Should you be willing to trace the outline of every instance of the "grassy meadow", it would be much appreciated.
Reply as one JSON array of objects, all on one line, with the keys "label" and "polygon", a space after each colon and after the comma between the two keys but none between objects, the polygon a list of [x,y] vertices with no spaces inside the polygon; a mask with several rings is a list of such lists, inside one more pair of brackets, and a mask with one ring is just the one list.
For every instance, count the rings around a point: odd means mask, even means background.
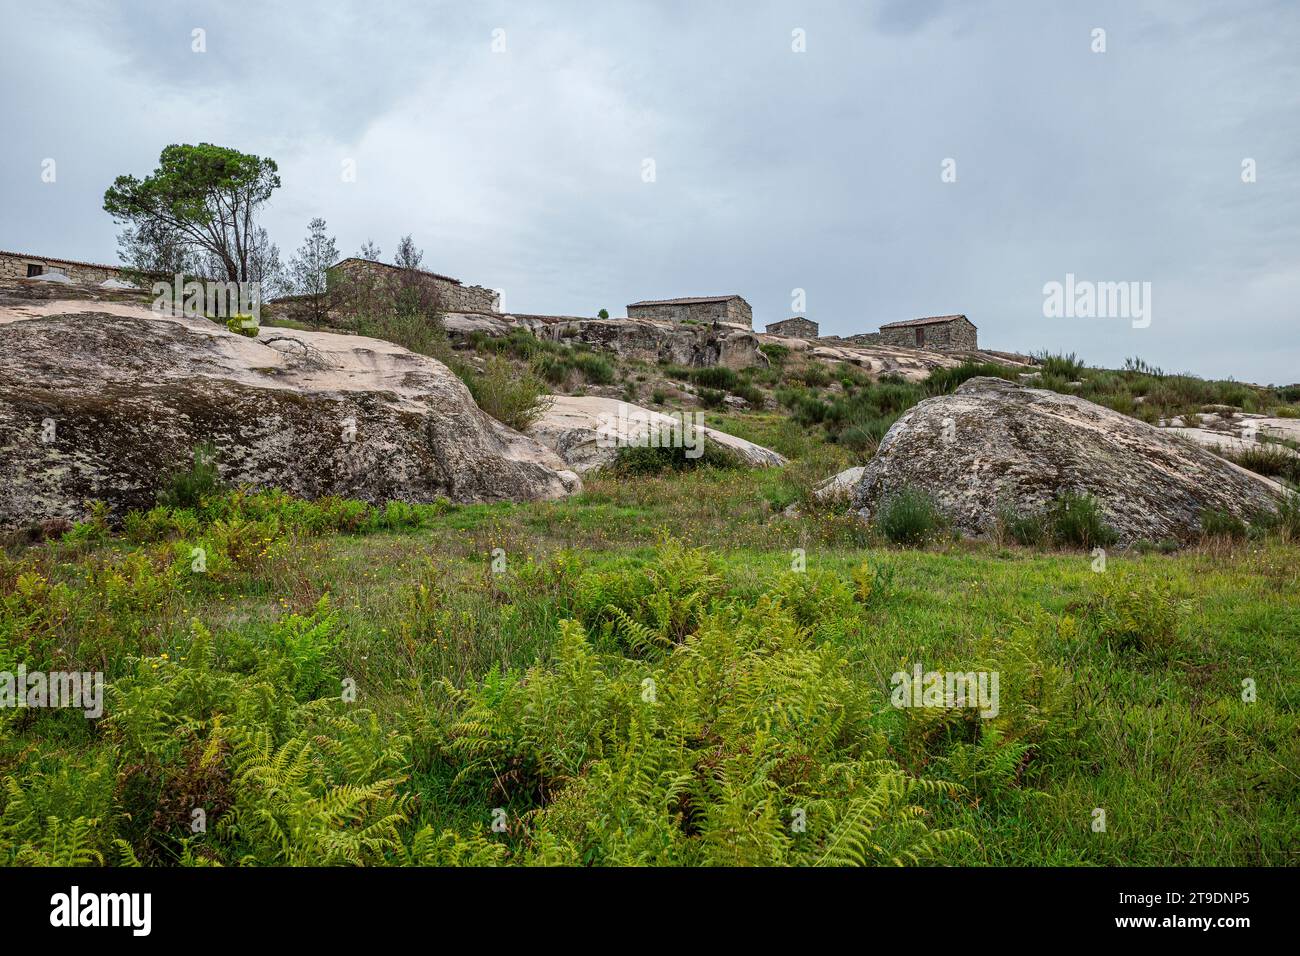
[{"label": "grassy meadow", "polygon": [[[1102,572],[1087,551],[932,538],[922,547],[898,548],[832,509],[782,516],[844,451],[818,443],[782,415],[746,415],[745,429],[804,457],[784,469],[755,472],[710,467],[659,476],[592,478],[578,498],[539,504],[385,506],[226,491],[134,516],[121,528],[91,519],[55,541],[10,546],[0,559],[0,670],[103,670],[107,685],[102,719],[71,710],[0,709],[0,859],[11,864],[814,865],[916,863],[963,865],[1295,865],[1300,859],[1300,547],[1283,536],[1215,537],[1175,553],[1111,553]],[[1000,672],[1000,712],[982,721],[971,710],[891,707],[891,674],[924,669]]]}]

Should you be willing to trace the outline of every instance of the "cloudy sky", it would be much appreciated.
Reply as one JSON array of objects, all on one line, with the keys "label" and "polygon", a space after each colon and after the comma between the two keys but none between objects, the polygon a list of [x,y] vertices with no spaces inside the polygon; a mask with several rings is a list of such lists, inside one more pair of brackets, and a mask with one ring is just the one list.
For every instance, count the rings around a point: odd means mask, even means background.
[{"label": "cloudy sky", "polygon": [[[740,292],[753,306],[756,326],[790,316],[796,288],[825,333],[851,334],[899,319],[962,311],[977,324],[985,347],[1076,352],[1091,364],[1113,365],[1134,354],[1167,369],[1275,383],[1300,381],[1300,9],[1294,1],[950,2],[935,0],[864,2],[384,2],[341,4],[138,2],[0,3],[0,249],[115,262],[117,227],[102,209],[102,193],[118,173],[148,174],[168,143],[209,141],[277,159],[283,182],[264,220],[287,259],[313,216],[324,216],[345,255],[372,238],[389,258],[401,234],[413,233],[429,268],[502,291],[509,310],[587,315],[644,298]],[[1045,317],[1043,285],[1070,275],[1094,282],[1151,282],[1150,325],[1120,317]],[[44,160],[55,159],[55,182],[42,182]],[[1254,182],[1243,182],[1243,161],[1253,160]]]}]

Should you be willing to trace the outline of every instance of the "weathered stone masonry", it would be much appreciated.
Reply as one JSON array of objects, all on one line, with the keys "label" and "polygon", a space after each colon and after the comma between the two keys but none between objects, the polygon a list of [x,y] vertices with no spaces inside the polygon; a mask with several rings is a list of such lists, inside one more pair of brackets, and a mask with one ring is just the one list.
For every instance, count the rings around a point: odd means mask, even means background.
[{"label": "weathered stone masonry", "polygon": [[817,322],[798,316],[768,324],[766,328],[767,334],[789,337],[808,339],[817,338],[819,334],[819,326]]},{"label": "weathered stone masonry", "polygon": [[[454,278],[422,270],[415,270],[420,280],[430,286],[436,294],[439,307],[446,311],[499,312],[500,297],[496,291],[478,286],[467,286]],[[384,282],[390,278],[394,280],[404,271],[400,267],[376,261],[349,257],[329,268],[331,283],[343,280],[360,280]]]},{"label": "weathered stone masonry", "polygon": [[950,315],[923,318],[886,324],[880,327],[880,344],[886,346],[917,348],[939,351],[964,351],[977,349],[977,327],[963,315]]},{"label": "weathered stone masonry", "polygon": [[4,251],[0,251],[0,279],[18,279],[53,273],[59,273],[74,281],[100,283],[111,278],[121,278],[122,271],[120,267]]},{"label": "weathered stone masonry", "polygon": [[730,296],[692,297],[664,300],[647,300],[629,304],[626,309],[628,317],[681,323],[687,321],[710,325],[717,322],[739,325],[752,330],[752,311],[750,305],[739,294]]}]

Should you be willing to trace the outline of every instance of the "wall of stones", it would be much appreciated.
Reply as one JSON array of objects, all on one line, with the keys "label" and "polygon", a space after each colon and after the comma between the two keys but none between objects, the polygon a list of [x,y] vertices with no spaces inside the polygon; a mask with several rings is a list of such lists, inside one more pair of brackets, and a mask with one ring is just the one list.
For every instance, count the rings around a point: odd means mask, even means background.
[{"label": "wall of stones", "polygon": [[819,330],[818,323],[801,317],[791,317],[791,318],[767,325],[767,334],[799,338],[818,338]]},{"label": "wall of stones", "polygon": [[[880,330],[880,344],[886,346],[910,348],[924,348],[928,350],[945,351],[977,350],[977,331],[974,325],[966,320],[955,320],[947,323],[939,323],[921,326],[906,326],[898,328]],[[924,336],[923,344],[918,344],[918,330],[923,330]]]},{"label": "wall of stones", "polygon": [[447,282],[430,277],[434,281],[447,311],[466,311],[499,312],[499,295],[496,291],[478,286],[467,286]]},{"label": "wall of stones", "polygon": [[977,328],[967,320],[959,320],[951,325],[949,342],[951,350],[978,350],[977,335]]},{"label": "wall of stones", "polygon": [[752,308],[743,300],[738,298],[729,300],[726,304],[727,321],[752,329]]},{"label": "wall of stones", "polygon": [[629,305],[627,311],[629,318],[647,319],[654,321],[681,322],[691,318],[690,308],[685,305],[671,305],[662,304],[658,305],[637,306]]},{"label": "wall of stones", "polygon": [[111,278],[119,278],[122,270],[116,268],[68,263],[34,256],[30,257],[1,254],[0,259],[0,279],[26,278],[28,264],[37,264],[42,266],[45,273],[58,272],[75,281],[99,283]]},{"label": "wall of stones", "polygon": [[[499,308],[499,294],[493,290],[477,286],[467,286],[430,273],[416,272],[417,279],[435,294],[439,308],[445,311],[478,312],[497,312]],[[330,270],[331,289],[337,289],[346,295],[349,287],[377,289],[396,283],[403,277],[400,271],[385,264],[349,259]]]},{"label": "wall of stones", "polygon": [[916,332],[914,327],[904,327],[893,329],[881,329],[879,333],[879,342],[882,346],[912,348],[917,347],[916,338]]},{"label": "wall of stones", "polygon": [[752,310],[742,299],[736,298],[724,301],[687,304],[664,303],[649,305],[629,305],[627,309],[628,317],[670,322],[692,321],[697,323],[711,325],[716,321],[741,325],[752,329]]}]

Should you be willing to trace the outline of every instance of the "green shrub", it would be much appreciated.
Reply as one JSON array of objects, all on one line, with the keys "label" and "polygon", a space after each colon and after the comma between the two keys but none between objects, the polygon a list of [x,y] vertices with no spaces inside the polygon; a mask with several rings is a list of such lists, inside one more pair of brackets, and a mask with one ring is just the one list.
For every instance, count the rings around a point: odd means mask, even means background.
[{"label": "green shrub", "polygon": [[1248,530],[1246,524],[1239,518],[1229,512],[1219,510],[1207,509],[1202,512],[1200,517],[1202,530],[1205,535],[1211,537],[1219,537],[1237,540],[1245,538]]},{"label": "green shrub", "polygon": [[999,510],[998,521],[999,533],[1025,547],[1042,547],[1051,543],[1052,529],[1046,514],[1041,512],[1026,514],[1018,514],[1008,508]]},{"label": "green shrub", "polygon": [[733,394],[745,400],[752,407],[756,409],[762,409],[765,403],[765,393],[759,388],[747,383],[743,383],[735,386],[732,390]]},{"label": "green shrub", "polygon": [[798,381],[811,388],[824,388],[832,384],[833,378],[828,367],[818,360],[809,360],[800,368],[791,373],[790,377],[794,380]]},{"label": "green shrub", "polygon": [[723,405],[726,397],[723,391],[706,388],[700,388],[697,393],[697,397],[701,405],[706,408],[718,408]]},{"label": "green shrub", "polygon": [[257,337],[259,333],[259,328],[255,317],[247,314],[235,314],[226,320],[226,328],[230,331],[251,338]]},{"label": "green shrub", "polygon": [[728,449],[717,443],[704,439],[698,449],[701,453],[695,457],[688,457],[684,447],[624,447],[619,449],[616,460],[607,470],[611,475],[625,476],[650,475],[686,471],[704,467],[719,469],[734,469],[742,467],[740,460]]},{"label": "green shrub", "polygon": [[493,356],[487,360],[484,371],[478,374],[466,369],[462,377],[479,407],[490,416],[518,431],[524,431],[546,411],[548,390],[543,379],[531,369],[521,369],[504,358]]},{"label": "green shrub", "polygon": [[684,382],[692,379],[693,370],[683,366],[671,364],[666,364],[662,366],[662,373],[668,378]]},{"label": "green shrub", "polygon": [[616,374],[614,365],[605,357],[595,353],[579,352],[574,354],[570,360],[572,364],[580,373],[588,384],[600,385],[611,384],[615,379]]},{"label": "green shrub", "polygon": [[1117,539],[1117,534],[1105,521],[1095,500],[1090,496],[1067,491],[1061,495],[1048,507],[1045,517],[1054,543],[1061,546],[1069,546],[1087,549],[1111,546]]},{"label": "green shrub", "polygon": [[574,366],[562,356],[552,355],[544,355],[538,359],[536,367],[538,374],[550,384],[562,387],[566,387],[574,372]]},{"label": "green shrub", "polygon": [[825,402],[811,395],[804,393],[800,393],[790,399],[793,403],[792,412],[792,418],[797,424],[806,426],[823,422],[830,412],[830,406]]},{"label": "green shrub", "polygon": [[1262,514],[1256,517],[1256,523],[1260,528],[1273,531],[1285,541],[1292,542],[1300,542],[1300,493],[1291,493],[1284,496],[1273,513]]},{"label": "green shrub", "polygon": [[787,361],[790,354],[790,350],[787,346],[777,343],[764,343],[759,346],[759,350],[767,357],[772,364],[779,367],[784,365]]},{"label": "green shrub", "polygon": [[736,373],[730,368],[723,366],[710,366],[693,369],[690,377],[692,382],[698,386],[715,389],[728,390],[734,390],[738,381]]},{"label": "green shrub", "polygon": [[1173,554],[1180,550],[1182,544],[1175,538],[1165,538],[1155,542],[1145,539],[1139,539],[1132,544],[1132,549],[1141,556],[1154,553],[1168,555]]},{"label": "green shrub", "polygon": [[920,545],[933,538],[943,530],[946,524],[934,500],[927,494],[917,489],[906,487],[888,496],[881,504],[875,519],[875,527],[886,539],[895,544],[910,546]]},{"label": "green shrub", "polygon": [[346,322],[347,327],[358,334],[394,343],[416,353],[434,357],[445,364],[452,365],[452,350],[440,317],[417,312],[380,313],[351,316]]},{"label": "green shrub", "polygon": [[176,473],[170,477],[166,485],[158,494],[158,503],[164,507],[193,508],[201,506],[205,500],[220,493],[222,485],[216,463],[216,453],[213,445],[204,443],[194,448],[191,466],[188,470]]},{"label": "green shrub", "polygon": [[889,414],[877,417],[868,417],[857,420],[840,431],[836,439],[838,443],[848,449],[868,455],[874,454],[889,429],[900,416],[896,414]]}]

